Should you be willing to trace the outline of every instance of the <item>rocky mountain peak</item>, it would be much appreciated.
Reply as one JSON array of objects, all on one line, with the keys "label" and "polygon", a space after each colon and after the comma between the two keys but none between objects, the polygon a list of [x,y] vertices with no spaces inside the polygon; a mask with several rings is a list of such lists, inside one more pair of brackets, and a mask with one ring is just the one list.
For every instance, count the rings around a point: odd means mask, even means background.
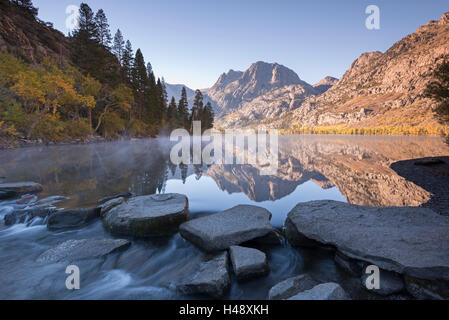
[{"label": "rocky mountain peak", "polygon": [[449,23],[449,12],[447,12],[443,14],[441,19],[439,20],[439,24],[442,25],[448,25]]},{"label": "rocky mountain peak", "polygon": [[318,93],[321,94],[327,91],[339,81],[339,79],[329,76],[327,76],[319,82],[313,86]]},{"label": "rocky mountain peak", "polygon": [[298,84],[302,83],[299,76],[292,70],[288,68],[277,63],[268,63],[260,61],[253,64],[243,75],[240,82],[245,82],[249,81],[258,82],[264,84],[271,84],[279,88],[287,85]]},{"label": "rocky mountain peak", "polygon": [[239,71],[235,71],[231,69],[231,70],[228,71],[228,73],[223,73],[219,78],[215,85],[211,88],[215,89],[215,90],[224,88],[231,83],[239,79],[243,74],[243,72]]},{"label": "rocky mountain peak", "polygon": [[254,63],[244,72],[235,71],[231,70],[227,73],[221,75],[216,84],[208,91],[208,95],[219,107],[218,115],[225,115],[239,108],[245,103],[251,101],[265,93],[291,85],[300,85],[310,87],[310,85],[302,81],[294,71],[284,66],[277,63],[268,63],[259,61]]}]

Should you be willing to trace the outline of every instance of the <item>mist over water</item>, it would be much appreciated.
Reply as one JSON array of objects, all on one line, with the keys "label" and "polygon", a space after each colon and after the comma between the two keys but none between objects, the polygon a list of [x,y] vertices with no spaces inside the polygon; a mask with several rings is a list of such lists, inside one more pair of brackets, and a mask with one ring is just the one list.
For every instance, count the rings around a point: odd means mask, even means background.
[{"label": "mist over water", "polygon": [[[391,163],[406,159],[449,154],[449,150],[439,138],[298,136],[279,137],[279,170],[274,176],[260,176],[258,167],[249,165],[173,166],[169,160],[171,142],[167,139],[161,139],[95,144],[42,147],[0,151],[0,175],[5,182],[34,181],[44,185],[44,191],[38,195],[39,200],[55,196],[66,196],[69,200],[53,203],[58,208],[96,207],[99,198],[129,191],[139,195],[158,193],[182,193],[188,195],[191,215],[212,214],[240,204],[251,204],[265,207],[273,213],[272,223],[276,227],[281,228],[288,213],[298,202],[327,199],[374,206],[417,206],[429,200],[428,192],[397,175],[389,167]],[[44,218],[8,227],[0,222],[0,299],[188,299],[172,290],[177,282],[196,269],[202,257],[201,252],[178,235],[167,239],[149,240],[134,240],[130,249],[99,259],[86,260],[77,263],[81,271],[81,290],[73,292],[65,288],[67,263],[43,264],[36,262],[38,256],[48,249],[66,240],[111,238],[98,221],[82,229],[55,233],[47,231]],[[234,280],[228,299],[265,299],[270,287],[286,278],[306,272],[323,281],[341,281],[343,276],[335,266],[331,252],[292,250],[286,245],[268,250],[271,272],[268,278],[237,284]],[[27,207],[12,200],[0,202],[0,221],[13,210]]]}]

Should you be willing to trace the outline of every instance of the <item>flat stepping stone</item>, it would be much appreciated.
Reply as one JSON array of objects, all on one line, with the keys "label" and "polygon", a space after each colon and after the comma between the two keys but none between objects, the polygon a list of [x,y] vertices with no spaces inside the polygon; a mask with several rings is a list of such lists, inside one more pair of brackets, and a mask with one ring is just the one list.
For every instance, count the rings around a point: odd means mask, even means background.
[{"label": "flat stepping stone", "polygon": [[268,275],[270,270],[267,259],[266,254],[256,249],[242,247],[240,246],[232,246],[229,251],[234,272],[236,276],[238,281],[243,281],[251,279]]},{"label": "flat stepping stone", "polygon": [[305,300],[309,301],[328,300],[351,300],[350,298],[344,290],[339,284],[335,283],[326,283],[318,285],[311,289],[300,293],[288,299],[289,300]]},{"label": "flat stepping stone", "polygon": [[201,249],[208,252],[221,251],[254,239],[262,237],[273,231],[270,221],[272,216],[269,211],[261,207],[246,205],[241,205],[223,212],[192,220],[185,223],[180,226],[180,232],[183,237]]},{"label": "flat stepping stone", "polygon": [[98,240],[69,240],[53,248],[46,251],[38,257],[37,261],[43,263],[71,262],[101,257],[118,251],[127,249],[131,244],[129,241],[121,239],[106,239]]},{"label": "flat stepping stone", "polygon": [[171,235],[177,232],[181,223],[185,222],[188,218],[188,200],[186,196],[179,194],[163,194],[159,195],[144,196],[132,198],[120,205],[116,206],[104,215],[103,219],[103,223],[106,229],[113,234],[140,237],[158,237]]},{"label": "flat stepping stone", "polygon": [[298,205],[290,212],[286,221],[286,231],[287,237],[291,244],[299,246],[313,242],[332,246],[349,258],[364,261],[377,266],[382,269],[426,280],[449,280],[449,219],[436,213],[429,209],[417,207],[392,207],[382,208],[358,206],[332,201],[315,201]]},{"label": "flat stepping stone", "polygon": [[229,264],[228,252],[223,252],[210,260],[201,264],[199,271],[195,274],[186,282],[178,286],[178,290],[187,295],[204,295],[218,299],[222,298],[226,293],[230,287]]},{"label": "flat stepping stone", "polygon": [[295,277],[293,277],[279,283],[270,289],[268,297],[269,300],[284,300],[292,297],[301,292],[312,289],[319,283],[306,274]]},{"label": "flat stepping stone", "polygon": [[18,182],[14,183],[4,183],[0,184],[0,200],[8,199],[18,197],[25,194],[35,194],[41,192],[43,189],[42,185],[34,182]]}]

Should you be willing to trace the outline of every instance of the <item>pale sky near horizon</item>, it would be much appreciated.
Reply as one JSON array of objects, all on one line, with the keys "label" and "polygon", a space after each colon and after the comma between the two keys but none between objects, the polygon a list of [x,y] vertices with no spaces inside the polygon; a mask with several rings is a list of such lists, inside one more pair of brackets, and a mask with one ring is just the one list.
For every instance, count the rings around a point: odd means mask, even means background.
[{"label": "pale sky near horizon", "polygon": [[[295,71],[301,79],[313,84],[328,75],[340,78],[359,55],[368,51],[384,51],[397,41],[431,20],[438,20],[444,12],[449,12],[449,0],[346,0],[342,1],[328,0],[271,0],[230,0],[226,1],[204,0],[126,0],[85,0],[95,12],[101,7],[108,17],[113,35],[119,27],[126,38],[131,40],[134,49],[141,48],[146,60],[151,62],[157,76],[165,78],[166,82],[174,84],[183,84],[193,89],[211,87],[222,73],[231,69],[244,71],[255,61],[277,62]],[[66,22],[66,8],[70,5],[78,5],[82,2],[71,0],[34,0],[34,5],[39,8],[39,16],[42,20],[52,22],[58,30],[67,33]],[[377,5],[380,9],[380,30],[368,30],[365,26],[366,15],[365,10],[368,5]]]}]

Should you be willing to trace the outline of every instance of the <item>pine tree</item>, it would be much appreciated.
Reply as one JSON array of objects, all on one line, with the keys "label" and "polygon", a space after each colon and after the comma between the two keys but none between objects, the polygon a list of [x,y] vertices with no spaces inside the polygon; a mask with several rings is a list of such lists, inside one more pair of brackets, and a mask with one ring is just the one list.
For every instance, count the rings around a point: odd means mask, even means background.
[{"label": "pine tree", "polygon": [[107,48],[109,48],[111,43],[112,39],[109,27],[108,20],[103,10],[104,9],[99,9],[95,16],[95,21],[97,30],[97,34],[96,38],[98,42],[102,45]]},{"label": "pine tree", "polygon": [[92,9],[85,3],[81,3],[79,11],[79,21],[78,30],[74,32],[78,33],[79,37],[90,40],[96,40],[98,36],[98,30],[97,26]]},{"label": "pine tree", "polygon": [[167,114],[167,94],[165,85],[163,81],[159,78],[156,85],[157,99],[157,103],[155,107],[155,119],[158,123],[162,123],[166,114]]},{"label": "pine tree", "polygon": [[177,106],[175,98],[176,97],[172,97],[170,104],[168,105],[167,114],[167,122],[171,128],[175,127],[177,125],[178,119],[178,113]]},{"label": "pine tree", "polygon": [[202,115],[202,120],[201,118],[202,124],[202,130],[206,131],[205,130],[213,128],[214,122],[214,115],[211,103],[209,102],[207,102],[207,103],[203,110]]},{"label": "pine tree", "polygon": [[196,121],[200,121],[202,120],[203,106],[203,96],[200,90],[196,90],[193,106],[191,112],[190,121],[191,129],[192,132],[193,128],[193,122]]},{"label": "pine tree", "polygon": [[148,104],[146,104],[147,89],[148,83],[147,70],[144,59],[143,55],[140,49],[137,49],[132,70],[132,84],[135,91],[136,96],[137,108],[137,115],[138,119],[143,119],[144,115],[147,116],[148,112],[146,112],[148,108]]},{"label": "pine tree", "polygon": [[105,72],[104,63],[104,53],[100,47],[97,40],[98,31],[92,10],[86,3],[81,3],[79,11],[79,21],[78,28],[73,31],[72,51],[74,63],[81,68],[86,74],[90,74],[94,76],[99,80],[102,80],[99,75]]},{"label": "pine tree", "polygon": [[189,118],[188,101],[186,89],[187,88],[183,87],[181,95],[181,98],[178,104],[178,117],[179,121],[178,125],[190,131]]},{"label": "pine tree", "polygon": [[120,29],[118,29],[114,37],[112,51],[119,61],[122,62],[124,50],[124,45],[125,45],[122,33],[121,33]]},{"label": "pine tree", "polygon": [[20,7],[26,11],[27,12],[33,15],[34,17],[38,15],[38,9],[33,6],[32,0],[12,0],[10,2]]},{"label": "pine tree", "polygon": [[123,52],[122,63],[122,70],[125,81],[130,82],[131,82],[132,76],[132,70],[134,62],[134,55],[131,43],[129,40],[126,43],[126,44],[125,48]]}]

